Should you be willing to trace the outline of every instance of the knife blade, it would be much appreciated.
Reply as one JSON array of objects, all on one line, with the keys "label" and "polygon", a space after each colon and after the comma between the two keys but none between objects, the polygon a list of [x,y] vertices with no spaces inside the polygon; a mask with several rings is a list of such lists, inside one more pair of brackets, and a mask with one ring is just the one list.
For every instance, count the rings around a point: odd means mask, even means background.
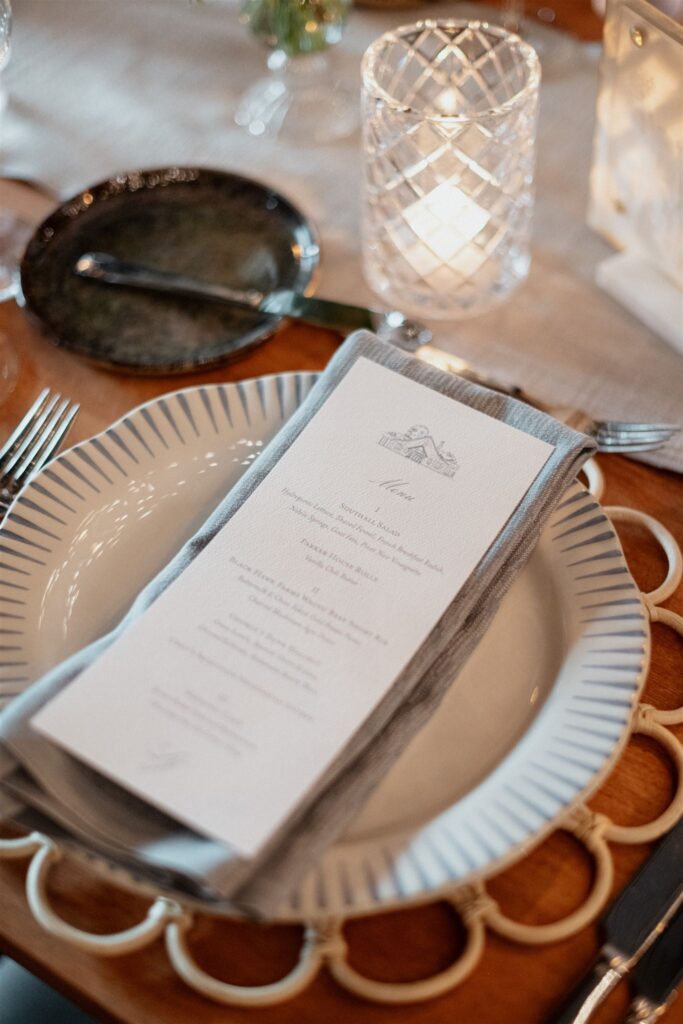
[{"label": "knife blade", "polygon": [[594,1012],[621,979],[627,975],[644,955],[683,903],[683,819],[661,841],[635,877],[613,903],[602,921],[605,942],[592,969],[580,982],[555,1020],[555,1024],[587,1024]]},{"label": "knife blade", "polygon": [[424,325],[408,318],[398,311],[384,312],[325,299],[308,297],[290,289],[279,288],[265,294],[255,289],[241,290],[222,285],[218,285],[183,274],[166,271],[130,261],[122,260],[110,254],[98,252],[87,252],[76,261],[73,270],[77,275],[106,283],[226,303],[276,318],[287,317],[304,320],[330,328],[366,329],[373,330],[378,336],[399,346],[411,350],[432,340],[432,332]]},{"label": "knife blade", "polygon": [[683,980],[683,908],[679,910],[664,932],[650,948],[634,968],[631,977],[635,998],[632,1002],[626,1024],[652,1024],[660,1018],[676,997],[678,987]]}]

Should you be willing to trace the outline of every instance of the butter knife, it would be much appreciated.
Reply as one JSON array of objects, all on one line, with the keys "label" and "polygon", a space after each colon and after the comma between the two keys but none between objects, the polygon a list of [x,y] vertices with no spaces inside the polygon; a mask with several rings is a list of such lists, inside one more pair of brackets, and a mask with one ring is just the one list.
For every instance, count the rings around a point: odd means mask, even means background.
[{"label": "butter knife", "polygon": [[631,980],[635,995],[625,1024],[655,1024],[664,1014],[676,998],[678,987],[683,980],[683,909],[679,909],[675,918],[634,968]]},{"label": "butter knife", "polygon": [[373,331],[386,341],[445,371],[461,375],[473,382],[539,407],[540,402],[515,385],[507,386],[477,372],[465,361],[432,345],[432,332],[418,321],[409,319],[398,311],[383,312],[320,298],[310,298],[288,289],[277,289],[267,294],[254,290],[239,290],[115,257],[109,253],[87,252],[78,259],[73,269],[78,276],[116,285],[223,302],[275,317],[299,318],[331,328],[365,328]]},{"label": "butter knife", "polygon": [[278,288],[266,294],[255,289],[241,290],[215,284],[186,275],[162,270],[130,261],[121,260],[107,253],[89,252],[82,255],[73,266],[77,275],[112,284],[228,303],[270,316],[298,318],[330,328],[367,329],[374,331],[381,338],[405,349],[412,350],[430,341],[433,333],[424,325],[406,317],[398,311],[383,312],[320,298],[307,297],[290,289]]},{"label": "butter knife", "polygon": [[120,259],[108,253],[87,252],[76,261],[73,270],[77,275],[104,283],[222,302],[272,317],[292,317],[334,328],[366,328],[372,330],[382,339],[444,371],[457,374],[477,384],[523,401],[594,437],[600,451],[640,453],[662,447],[680,428],[674,424],[629,423],[598,420],[573,407],[549,406],[517,386],[504,385],[476,371],[461,359],[430,344],[433,335],[426,326],[396,310],[385,312],[319,298],[310,298],[290,289],[278,288],[267,294],[256,290],[239,290],[226,286]]},{"label": "butter knife", "polygon": [[554,1019],[554,1024],[587,1024],[597,1008],[623,977],[627,976],[652,945],[683,903],[683,819],[661,840],[653,854],[613,904],[603,919],[603,931],[606,940],[592,969],[581,981],[559,1014]]}]

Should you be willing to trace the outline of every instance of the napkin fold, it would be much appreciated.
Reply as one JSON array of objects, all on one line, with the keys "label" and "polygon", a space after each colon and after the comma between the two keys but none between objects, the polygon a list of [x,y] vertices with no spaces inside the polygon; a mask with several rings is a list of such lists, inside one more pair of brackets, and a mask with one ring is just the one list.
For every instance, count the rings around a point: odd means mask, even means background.
[{"label": "napkin fold", "polygon": [[[531,553],[543,524],[594,447],[593,441],[526,405],[420,362],[366,332],[356,332],[341,347],[306,400],[193,537],[141,593],[116,629],[62,663],[17,698],[0,717],[0,815],[110,858],[158,885],[260,916],[270,916],[324,850],[340,834],[417,731],[426,723],[488,626],[505,592]],[[190,830],[80,762],[32,729],[29,720],[103,651],[171,584],[255,490],[359,357],[369,359],[553,445],[552,454],[510,518],[444,614],[375,709],[300,804],[255,857],[246,860],[228,846]],[[277,771],[277,752],[273,755],[273,771]]]}]

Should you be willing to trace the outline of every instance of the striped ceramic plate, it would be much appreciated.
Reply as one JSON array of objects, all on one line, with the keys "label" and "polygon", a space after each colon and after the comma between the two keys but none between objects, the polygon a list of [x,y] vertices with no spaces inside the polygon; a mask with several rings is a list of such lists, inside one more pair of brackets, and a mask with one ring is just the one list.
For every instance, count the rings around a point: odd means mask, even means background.
[{"label": "striped ceramic plate", "polygon": [[[488,633],[429,724],[411,743],[342,841],[336,843],[281,910],[282,919],[357,914],[426,899],[461,880],[491,873],[536,843],[611,766],[627,736],[632,709],[643,682],[649,650],[648,623],[614,531],[599,503],[576,483],[560,503],[529,562],[504,601]],[[0,701],[6,702],[68,654],[111,627],[143,586],[180,546],[310,391],[316,375],[305,373],[272,376],[234,384],[189,388],[145,403],[99,435],[62,454],[30,482],[15,503],[0,532],[0,614],[2,618]],[[98,862],[124,884],[143,884],[128,873]]]}]

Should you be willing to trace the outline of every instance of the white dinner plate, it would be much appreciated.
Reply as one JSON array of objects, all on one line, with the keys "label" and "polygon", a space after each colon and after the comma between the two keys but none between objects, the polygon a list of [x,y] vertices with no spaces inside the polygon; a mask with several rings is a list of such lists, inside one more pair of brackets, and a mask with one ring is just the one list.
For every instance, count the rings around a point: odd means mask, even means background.
[{"label": "white dinner plate", "polygon": [[[612,526],[596,499],[574,483],[554,513],[529,562],[502,603],[495,620],[432,720],[413,740],[340,842],[334,844],[277,915],[280,920],[359,914],[426,899],[460,881],[493,873],[535,844],[608,771],[627,736],[632,708],[644,681],[649,652],[649,623]],[[144,585],[191,534],[311,390],[315,373],[275,375],[241,383],[187,388],[146,403],[97,436],[60,455],[25,487],[0,531],[0,613],[2,620],[0,701],[6,702],[61,660],[114,625]],[[137,879],[97,861],[124,884],[143,885]]]}]

